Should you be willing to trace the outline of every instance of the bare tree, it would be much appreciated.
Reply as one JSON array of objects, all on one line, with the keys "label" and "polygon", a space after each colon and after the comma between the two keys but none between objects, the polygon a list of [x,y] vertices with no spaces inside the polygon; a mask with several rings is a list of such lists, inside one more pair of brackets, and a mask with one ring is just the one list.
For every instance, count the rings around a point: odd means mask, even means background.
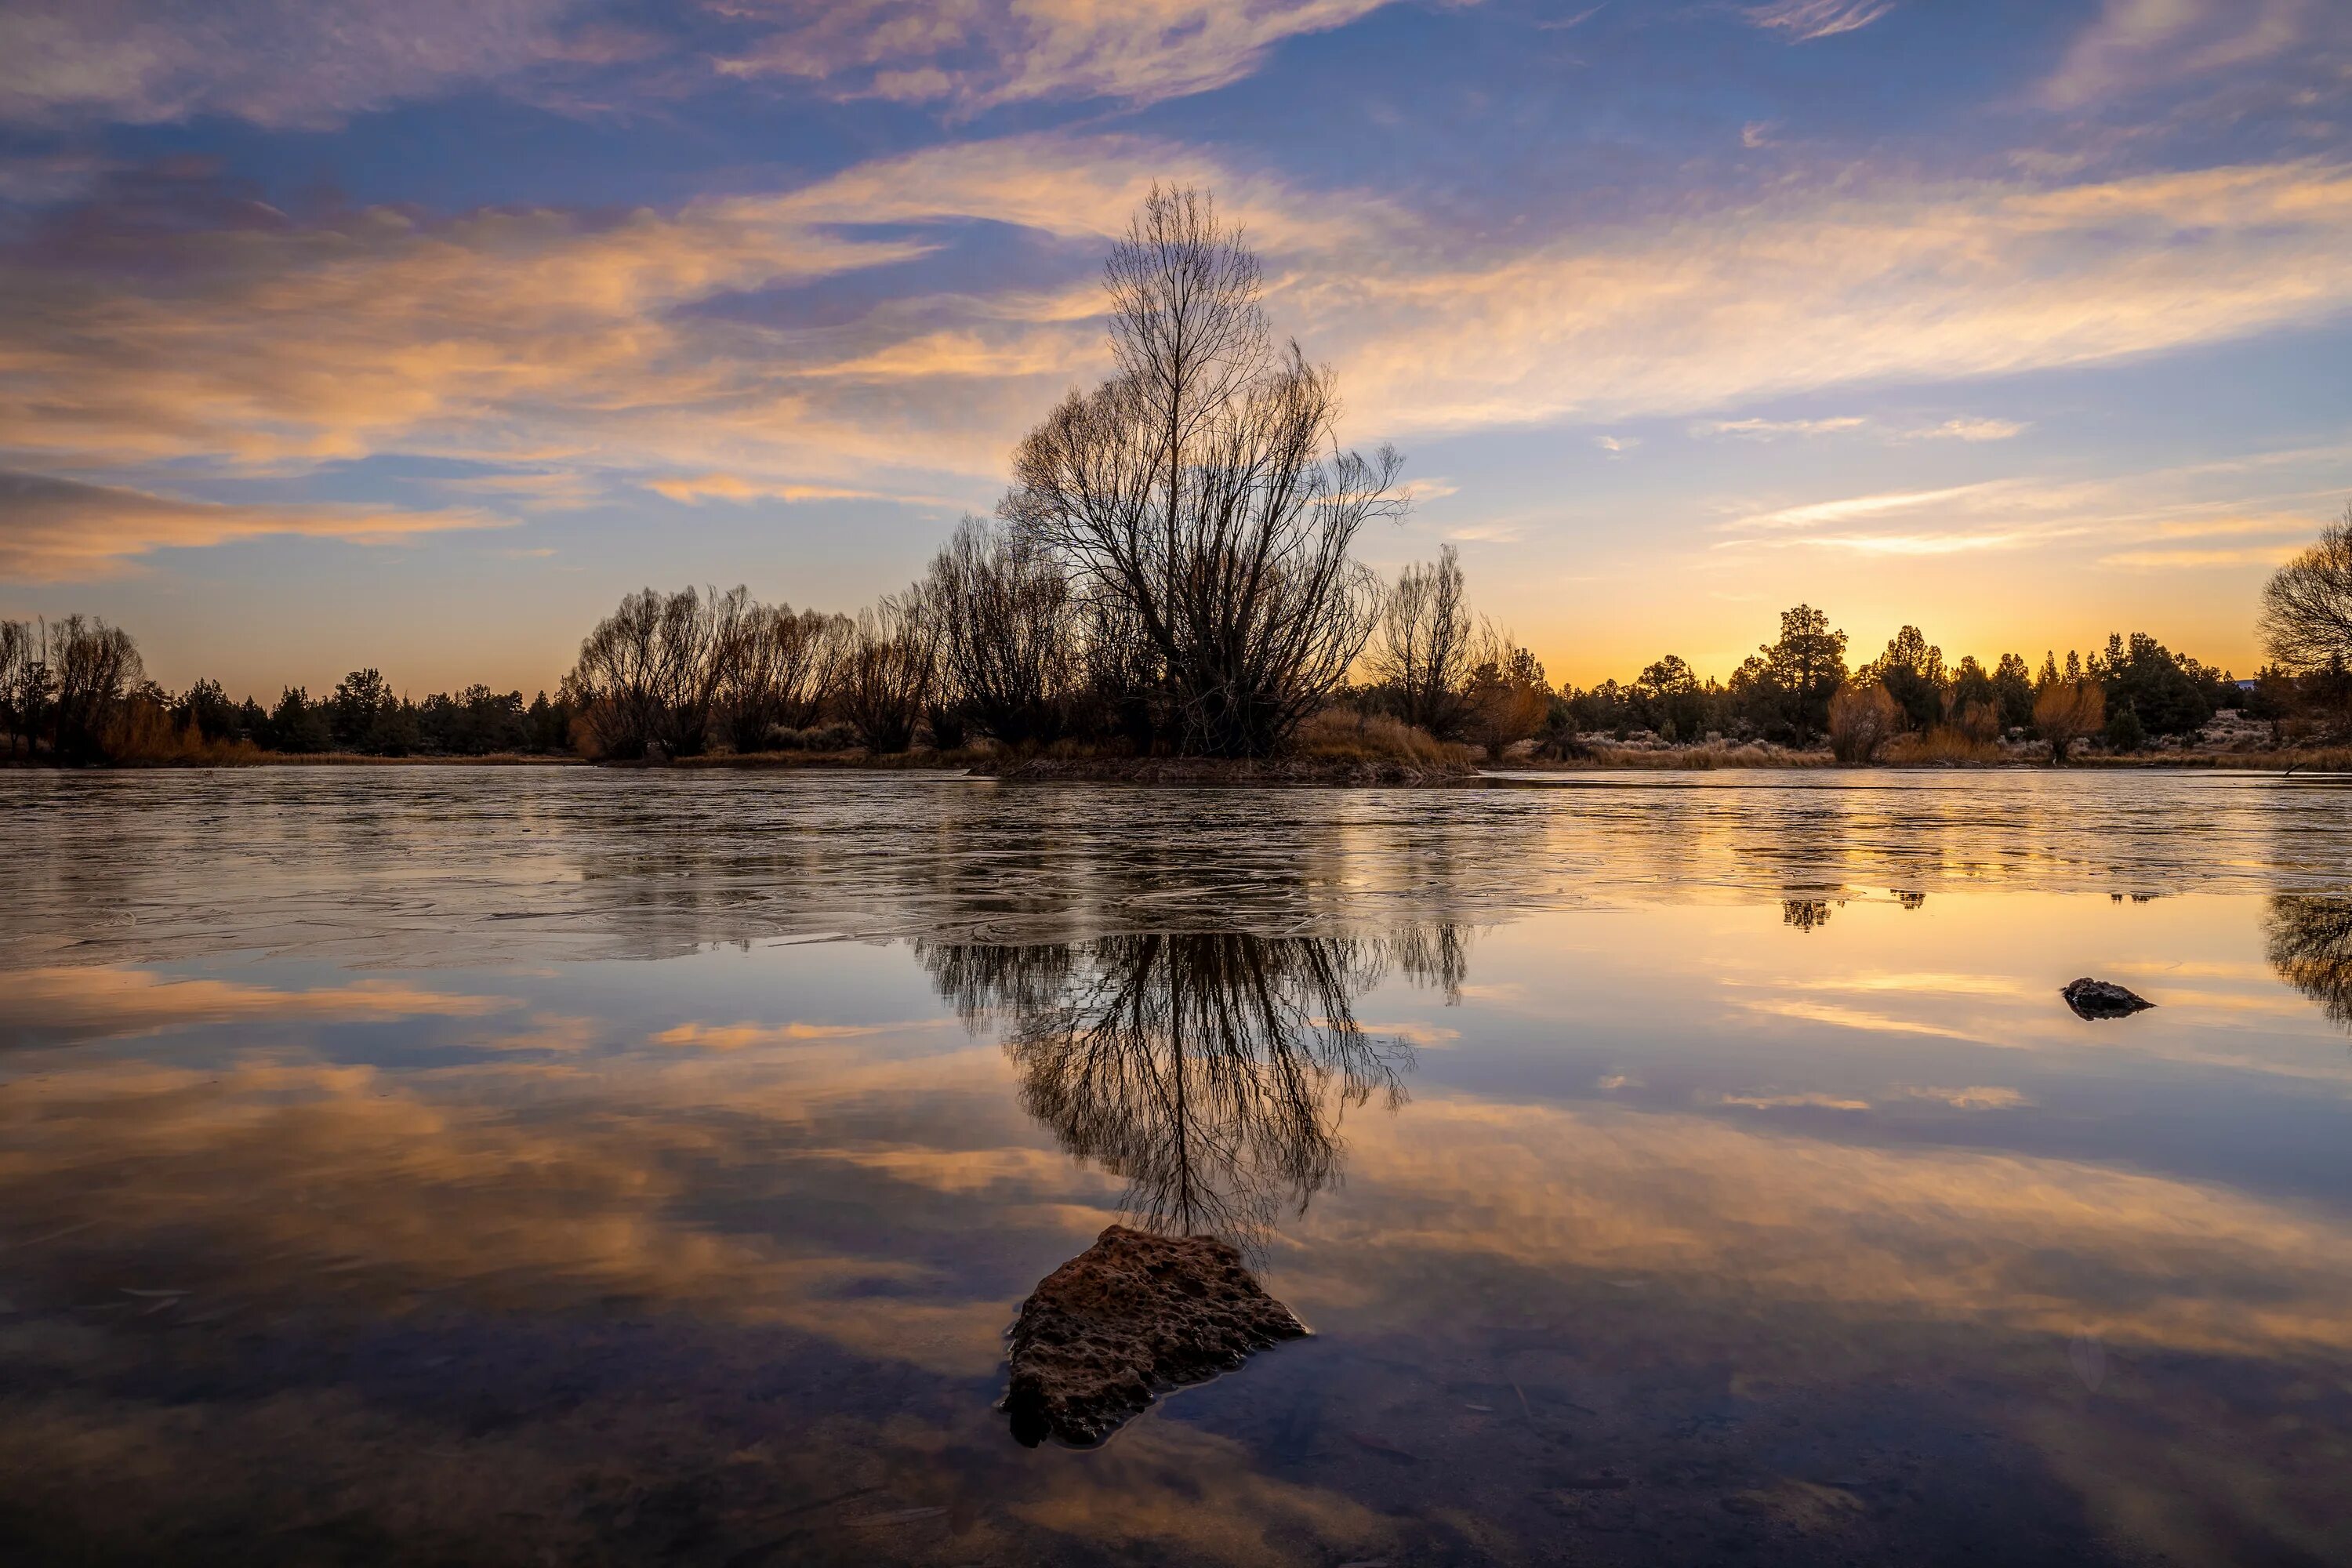
[{"label": "bare tree", "polygon": [[41,642],[30,623],[0,619],[0,731],[6,733],[11,750],[33,751],[51,686]]},{"label": "bare tree", "polygon": [[2274,661],[2297,673],[2352,667],[2352,503],[2347,503],[2340,520],[2325,527],[2317,542],[2276,572],[2265,586],[2258,628],[2266,651]]},{"label": "bare tree", "polygon": [[1336,446],[1337,396],[1328,373],[1308,364],[1295,342],[1275,350],[1262,307],[1261,266],[1238,232],[1220,226],[1205,194],[1156,188],[1106,265],[1116,375],[1091,393],[1074,393],[1019,445],[1003,516],[1075,568],[1079,594],[1119,598],[1162,663],[1179,744],[1189,752],[1254,756],[1279,748],[1342,682],[1370,636],[1378,584],[1347,554],[1365,521],[1402,510],[1393,485],[1402,459],[1389,447],[1368,458]]},{"label": "bare tree", "polygon": [[1385,599],[1367,665],[1368,674],[1394,696],[1398,716],[1442,738],[1455,738],[1465,726],[1470,710],[1469,680],[1472,671],[1486,660],[1499,660],[1496,635],[1475,625],[1467,605],[1457,551],[1448,543],[1434,563],[1416,563],[1405,568]]},{"label": "bare tree", "polygon": [[705,748],[717,694],[726,679],[730,658],[741,645],[743,622],[752,608],[747,591],[740,587],[723,595],[688,589],[666,596],[648,587],[627,598],[583,640],[575,667],[563,687],[579,711],[592,742],[608,757],[636,758],[660,752],[673,756],[696,754]]},{"label": "bare tree", "polygon": [[764,605],[751,604],[735,624],[733,644],[720,659],[721,679],[718,699],[719,719],[730,742],[739,753],[765,750],[776,731],[806,729],[815,724],[838,683],[855,635],[855,625],[844,616],[810,610],[794,613],[788,605]]},{"label": "bare tree", "polygon": [[44,629],[45,664],[55,685],[47,716],[55,754],[73,761],[97,761],[106,756],[109,732],[121,715],[126,700],[144,679],[143,664],[130,634],[100,619],[73,615]]},{"label": "bare tree", "polygon": [[940,683],[981,732],[1012,744],[1051,742],[1064,731],[1080,675],[1081,650],[1078,611],[1063,572],[1045,552],[1023,535],[968,516],[931,565],[923,592],[936,628]]},{"label": "bare tree", "polygon": [[936,657],[934,629],[919,588],[884,598],[873,608],[861,612],[844,668],[838,700],[844,716],[867,751],[879,754],[901,753],[910,748],[934,685]]}]

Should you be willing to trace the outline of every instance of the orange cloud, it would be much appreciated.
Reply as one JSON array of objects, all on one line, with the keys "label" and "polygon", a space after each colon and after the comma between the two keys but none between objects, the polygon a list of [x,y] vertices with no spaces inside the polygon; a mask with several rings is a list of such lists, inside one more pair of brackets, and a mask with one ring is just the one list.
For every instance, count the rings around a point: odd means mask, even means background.
[{"label": "orange cloud", "polygon": [[52,967],[16,971],[9,979],[8,1028],[22,1038],[133,1037],[175,1028],[248,1022],[341,1021],[419,1016],[478,1017],[517,1005],[510,998],[436,992],[393,981],[362,981],[338,986],[288,990],[206,978],[177,978],[152,971],[105,967]]},{"label": "orange cloud", "polygon": [[464,510],[419,512],[351,506],[234,506],[184,500],[130,489],[92,485],[45,476],[0,471],[0,510],[8,519],[0,537],[0,576],[33,581],[83,580],[110,573],[122,559],[168,548],[194,548],[265,536],[295,535],[379,545],[432,533],[507,526],[507,520]]}]

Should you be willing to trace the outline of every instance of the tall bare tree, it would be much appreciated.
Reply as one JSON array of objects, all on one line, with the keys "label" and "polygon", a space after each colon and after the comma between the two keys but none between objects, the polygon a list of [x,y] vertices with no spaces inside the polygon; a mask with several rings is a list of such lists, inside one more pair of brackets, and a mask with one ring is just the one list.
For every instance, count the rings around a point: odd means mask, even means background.
[{"label": "tall bare tree", "polygon": [[1366,662],[1369,675],[1391,693],[1400,717],[1442,738],[1453,738],[1462,731],[1470,710],[1469,677],[1478,665],[1495,655],[1492,634],[1483,637],[1468,608],[1457,552],[1451,544],[1443,546],[1436,563],[1416,563],[1406,567],[1382,604],[1378,627]]},{"label": "tall bare tree", "polygon": [[2259,629],[2266,652],[2278,663],[2298,673],[2352,667],[2352,503],[2347,503],[2342,517],[2324,529],[2318,542],[2275,572],[2264,589]]},{"label": "tall bare tree", "polygon": [[730,656],[740,647],[743,620],[751,608],[747,591],[740,586],[722,595],[713,590],[706,596],[689,588],[667,596],[648,587],[628,597],[583,640],[574,669],[563,684],[593,742],[606,756],[643,757],[657,750],[675,756],[699,753],[707,741],[714,703],[726,678]]},{"label": "tall bare tree", "polygon": [[47,662],[55,681],[49,717],[56,755],[74,761],[96,761],[106,756],[108,731],[120,716],[125,700],[144,679],[143,663],[130,633],[99,619],[72,615],[46,629]]},{"label": "tall bare tree", "polygon": [[925,599],[936,629],[940,681],[975,727],[993,738],[1014,744],[1052,742],[1063,732],[1081,672],[1081,636],[1077,608],[1061,566],[1031,539],[968,516],[931,565],[924,584]]},{"label": "tall bare tree", "polygon": [[1116,374],[1091,393],[1074,393],[1019,445],[1003,516],[1075,568],[1081,595],[1118,597],[1162,661],[1179,746],[1191,752],[1256,756],[1279,748],[1343,681],[1370,632],[1379,587],[1348,551],[1363,522],[1403,510],[1393,486],[1402,460],[1390,447],[1367,458],[1336,445],[1337,397],[1329,373],[1308,363],[1295,342],[1276,349],[1263,310],[1261,266],[1238,230],[1222,226],[1205,193],[1156,188],[1106,265]]},{"label": "tall bare tree", "polygon": [[740,753],[766,749],[777,730],[803,730],[815,724],[838,683],[854,638],[855,626],[846,616],[810,609],[794,613],[788,605],[749,605],[734,626],[734,641],[721,658],[719,717],[730,742]]},{"label": "tall bare tree", "polygon": [[904,752],[912,743],[933,689],[936,671],[935,627],[919,587],[901,595],[885,596],[873,608],[861,612],[844,668],[838,700],[843,715],[868,752],[884,754]]}]

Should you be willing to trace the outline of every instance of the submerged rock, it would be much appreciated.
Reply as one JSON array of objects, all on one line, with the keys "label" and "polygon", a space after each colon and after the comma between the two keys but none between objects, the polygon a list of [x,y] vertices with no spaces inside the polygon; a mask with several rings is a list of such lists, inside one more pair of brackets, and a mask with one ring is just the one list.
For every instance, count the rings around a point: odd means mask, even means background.
[{"label": "submerged rock", "polygon": [[1048,1434],[1078,1445],[1097,1443],[1151,1402],[1158,1392],[1203,1380],[1241,1365],[1252,1352],[1308,1332],[1286,1307],[1265,1293],[1234,1247],[1208,1237],[1169,1237],[1113,1225],[1091,1247],[1048,1275],[1024,1303],[1011,1336],[1011,1384],[1004,1404],[1016,1438],[1033,1447]]},{"label": "submerged rock", "polygon": [[2083,976],[2062,987],[2061,994],[2076,1015],[2082,1018],[2096,1020],[2125,1017],[2155,1005],[2120,984]]}]

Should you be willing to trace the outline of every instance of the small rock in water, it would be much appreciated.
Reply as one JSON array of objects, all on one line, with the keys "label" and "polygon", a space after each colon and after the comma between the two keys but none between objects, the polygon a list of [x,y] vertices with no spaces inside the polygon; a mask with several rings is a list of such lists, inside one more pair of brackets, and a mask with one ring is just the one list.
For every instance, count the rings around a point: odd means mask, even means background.
[{"label": "small rock in water", "polygon": [[2121,985],[2088,977],[2081,977],[2062,987],[2061,994],[2076,1015],[2084,1019],[2106,1019],[2125,1017],[2156,1005]]},{"label": "small rock in water", "polygon": [[1113,1225],[1088,1249],[1049,1274],[1024,1303],[1011,1336],[1011,1382],[1005,1402],[1016,1438],[1033,1447],[1048,1434],[1078,1445],[1097,1443],[1151,1402],[1160,1390],[1201,1381],[1241,1365],[1251,1352],[1307,1332],[1285,1306],[1265,1294],[1233,1247],[1209,1237],[1168,1237]]}]

